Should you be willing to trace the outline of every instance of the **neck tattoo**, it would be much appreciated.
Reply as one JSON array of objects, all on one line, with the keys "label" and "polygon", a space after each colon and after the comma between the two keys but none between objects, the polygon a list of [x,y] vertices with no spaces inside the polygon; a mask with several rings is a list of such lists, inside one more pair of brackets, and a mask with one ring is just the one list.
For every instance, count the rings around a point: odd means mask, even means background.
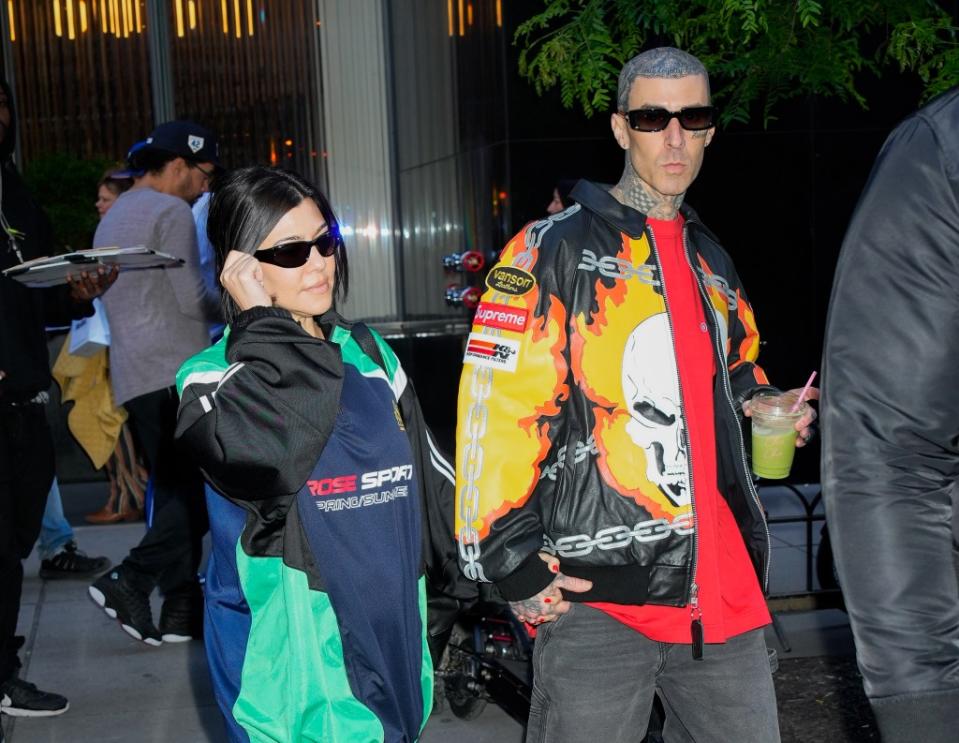
[{"label": "neck tattoo", "polygon": [[677,195],[665,195],[658,192],[640,178],[627,157],[627,162],[620,180],[611,190],[611,194],[623,204],[637,210],[651,218],[663,220],[671,220],[675,218],[684,199],[685,193]]}]

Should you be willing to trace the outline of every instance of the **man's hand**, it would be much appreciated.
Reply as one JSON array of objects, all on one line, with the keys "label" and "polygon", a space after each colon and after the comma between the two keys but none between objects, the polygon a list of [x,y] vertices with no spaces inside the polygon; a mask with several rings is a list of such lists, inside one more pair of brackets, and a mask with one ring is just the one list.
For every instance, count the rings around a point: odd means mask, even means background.
[{"label": "man's hand", "polygon": [[110,270],[103,266],[99,266],[95,272],[81,271],[76,277],[71,273],[67,275],[67,281],[71,289],[70,295],[73,300],[77,302],[89,301],[102,295],[116,280],[118,273],[118,268],[115,264]]},{"label": "man's hand", "polygon": [[554,621],[569,610],[571,605],[564,597],[562,591],[583,592],[592,589],[592,581],[561,574],[558,558],[540,551],[539,555],[556,575],[549,585],[533,597],[520,601],[510,601],[509,605],[515,616],[521,621],[533,625]]},{"label": "man's hand", "polygon": [[[795,447],[800,448],[808,444],[815,434],[816,430],[813,424],[817,418],[817,412],[812,406],[808,406],[808,412],[794,425],[798,433]],[[804,402],[811,400],[818,400],[820,396],[819,388],[810,386],[804,398]],[[746,400],[742,406],[742,410],[745,417],[751,417],[750,401]],[[802,388],[796,388],[783,394],[795,394],[796,398],[802,393]]]},{"label": "man's hand", "polygon": [[221,283],[234,300],[241,311],[257,306],[271,307],[273,303],[272,299],[264,287],[264,277],[261,263],[251,255],[232,249],[226,256],[220,278]]}]

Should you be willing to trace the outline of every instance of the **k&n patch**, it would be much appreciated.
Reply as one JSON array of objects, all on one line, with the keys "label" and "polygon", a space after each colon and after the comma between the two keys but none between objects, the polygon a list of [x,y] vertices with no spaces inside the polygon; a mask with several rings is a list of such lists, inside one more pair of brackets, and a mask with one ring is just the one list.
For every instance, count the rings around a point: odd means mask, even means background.
[{"label": "k&n patch", "polygon": [[468,339],[464,363],[510,372],[516,372],[520,341],[485,334],[471,333]]}]

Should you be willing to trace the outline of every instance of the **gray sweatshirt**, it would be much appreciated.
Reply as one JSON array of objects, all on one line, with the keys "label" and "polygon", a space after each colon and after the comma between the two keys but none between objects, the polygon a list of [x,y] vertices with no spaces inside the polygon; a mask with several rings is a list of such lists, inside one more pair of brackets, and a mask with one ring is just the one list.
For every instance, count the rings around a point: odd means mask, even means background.
[{"label": "gray sweatshirt", "polygon": [[182,266],[121,271],[115,283],[102,297],[111,331],[110,360],[110,378],[116,403],[120,405],[133,398],[174,385],[176,372],[184,361],[209,345],[208,324],[220,320],[220,297],[203,281],[192,213],[187,201],[146,187],[138,187],[121,195],[99,224],[94,239],[94,247],[128,247],[143,246],[184,259]]}]

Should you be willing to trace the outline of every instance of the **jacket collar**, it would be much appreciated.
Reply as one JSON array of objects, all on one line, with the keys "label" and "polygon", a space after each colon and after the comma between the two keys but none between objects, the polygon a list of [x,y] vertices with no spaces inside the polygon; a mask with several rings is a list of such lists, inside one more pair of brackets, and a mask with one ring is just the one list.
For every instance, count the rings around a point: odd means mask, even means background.
[{"label": "jacket collar", "polygon": [[[647,217],[641,212],[618,201],[610,192],[611,186],[580,179],[569,194],[572,199],[600,217],[619,230],[634,239],[642,238]],[[699,223],[698,214],[684,202],[680,207],[680,211],[687,223],[694,222]]]}]

